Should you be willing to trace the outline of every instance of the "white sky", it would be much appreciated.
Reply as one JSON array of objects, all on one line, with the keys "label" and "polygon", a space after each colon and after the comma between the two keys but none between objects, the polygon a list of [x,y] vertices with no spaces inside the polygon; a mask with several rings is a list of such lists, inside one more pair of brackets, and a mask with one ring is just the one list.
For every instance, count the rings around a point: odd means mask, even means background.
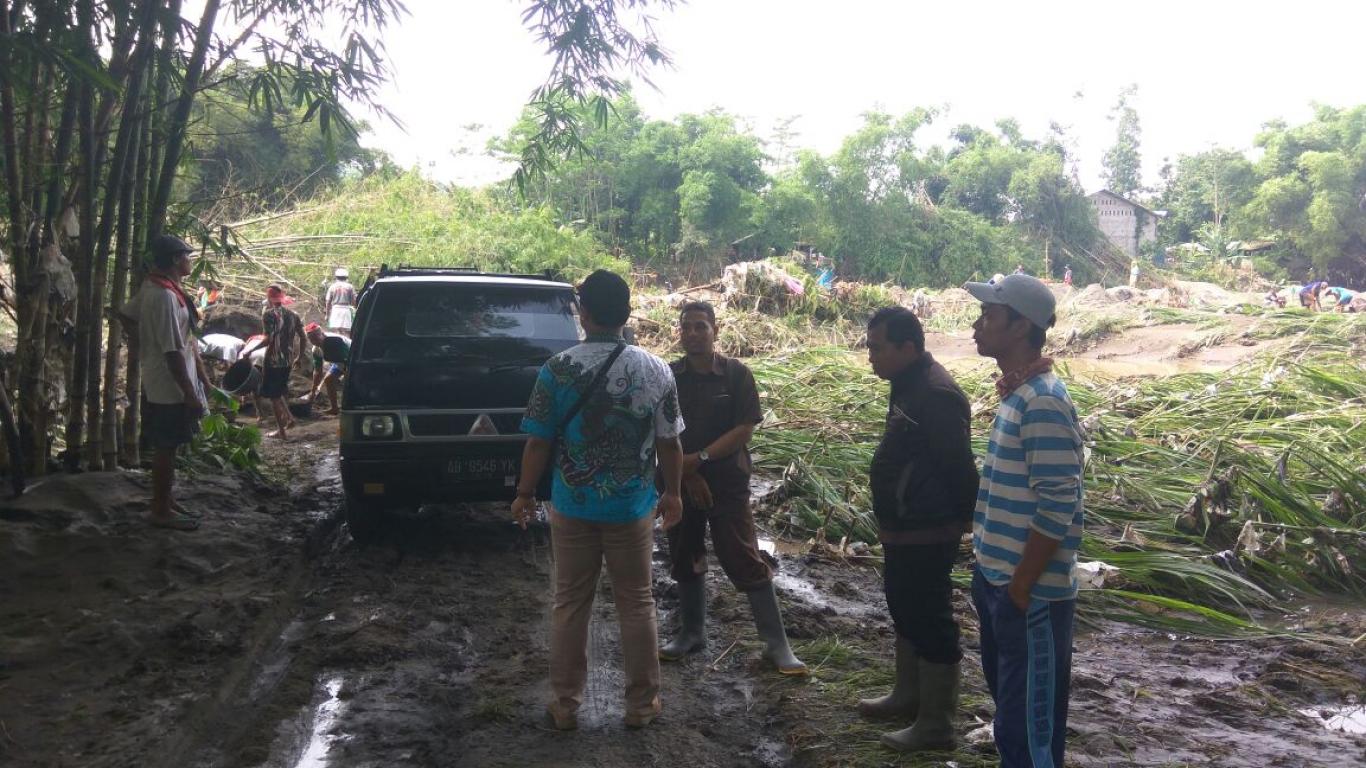
[{"label": "white sky", "polygon": [[[922,143],[941,143],[946,130],[964,121],[990,128],[998,118],[1015,117],[1030,138],[1044,138],[1050,119],[1069,127],[1087,191],[1100,186],[1100,158],[1115,136],[1107,115],[1125,84],[1138,83],[1145,184],[1156,185],[1163,158],[1219,146],[1248,150],[1260,124],[1278,117],[1294,123],[1310,119],[1312,101],[1344,107],[1366,102],[1361,36],[1366,6],[1356,0],[1278,2],[1201,0],[1135,2],[1054,0],[893,1],[851,0],[693,0],[656,19],[658,37],[674,58],[674,69],[655,73],[656,92],[639,85],[635,93],[648,117],[661,119],[718,106],[746,119],[758,135],[767,138],[777,118],[799,114],[797,143],[828,155],[861,124],[860,114],[875,108],[898,114],[917,106],[948,106],[948,112],[921,134]],[[375,119],[365,143],[388,151],[403,165],[417,164],[435,179],[484,184],[510,172],[481,154],[487,137],[505,132],[550,65],[520,21],[523,3],[510,0],[406,0],[411,15],[384,35],[394,78],[380,98],[405,124],[406,132]]]}]

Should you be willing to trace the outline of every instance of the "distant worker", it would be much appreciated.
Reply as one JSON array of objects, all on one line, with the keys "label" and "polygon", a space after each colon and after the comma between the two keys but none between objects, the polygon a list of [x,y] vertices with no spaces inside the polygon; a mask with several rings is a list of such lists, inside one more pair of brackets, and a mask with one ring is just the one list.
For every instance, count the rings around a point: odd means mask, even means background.
[{"label": "distant worker", "polygon": [[981,315],[972,327],[978,354],[995,360],[1002,373],[994,385],[1000,399],[985,456],[973,527],[974,568],[972,591],[980,628],[980,648],[984,677],[996,706],[992,730],[1003,768],[1026,768],[1063,766],[1071,674],[1073,623],[1078,586],[1076,562],[1083,526],[1083,445],[1075,409],[1065,385],[1052,370],[1052,359],[1042,356],[1047,331],[1055,322],[1056,299],[1046,285],[1030,276],[1013,276],[997,286],[968,282],[964,288],[982,302]]},{"label": "distant worker", "polygon": [[328,289],[326,295],[326,311],[328,319],[328,328],[334,332],[349,335],[352,326],[354,307],[356,303],[356,288],[348,281],[349,275],[347,268],[337,268],[334,273],[335,282]]},{"label": "distant worker", "polygon": [[245,341],[230,334],[222,333],[209,333],[200,337],[198,345],[202,358],[228,364],[232,364],[238,360],[245,345]]},{"label": "distant worker", "polygon": [[970,441],[971,403],[946,369],[924,348],[924,328],[914,314],[901,307],[879,309],[869,321],[867,331],[868,358],[875,375],[891,383],[884,431],[870,466],[870,485],[884,558],[884,592],[895,631],[895,676],[890,694],[858,702],[858,711],[866,717],[903,720],[911,726],[881,735],[882,744],[902,752],[954,748],[961,659],[960,627],[954,617],[952,570],[963,534],[970,528],[980,482]]},{"label": "distant worker", "polygon": [[198,310],[202,313],[219,303],[222,297],[222,287],[208,280],[201,282],[196,292],[197,304]]},{"label": "distant worker", "polygon": [[1129,287],[1136,287],[1140,274],[1140,268],[1138,259],[1135,257],[1131,262],[1131,267],[1129,273]]},{"label": "distant worker", "polygon": [[1073,273],[1069,263],[1065,268],[1063,278],[1063,282],[1065,286],[1072,286],[1073,282]]},{"label": "distant worker", "polygon": [[1330,287],[1324,291],[1324,296],[1331,301],[1330,305],[1335,312],[1347,312],[1353,301],[1356,297],[1356,293],[1344,287]]},{"label": "distant worker", "polygon": [[1317,311],[1321,309],[1320,294],[1326,291],[1329,284],[1325,281],[1311,281],[1299,290],[1299,297],[1301,306],[1312,311]]},{"label": "distant worker", "polygon": [[1020,275],[1025,274],[1025,270],[1022,264],[1017,264],[1017,266],[1013,273],[1013,274]]},{"label": "distant worker", "polygon": [[313,371],[312,388],[304,400],[315,403],[320,390],[325,390],[328,394],[330,406],[325,413],[329,415],[339,415],[339,384],[345,372],[345,364],[338,362],[329,362],[324,357],[324,345],[329,338],[337,339],[345,354],[349,355],[350,341],[339,334],[327,335],[317,323],[310,323],[305,328],[306,337],[313,346]]},{"label": "distant worker", "polygon": [[287,307],[294,302],[278,284],[271,284],[266,293],[267,306],[262,315],[263,327],[267,340],[262,379],[259,390],[260,397],[270,402],[278,429],[267,436],[287,440],[287,429],[296,425],[287,407],[289,377],[292,369],[298,365],[302,357],[306,340],[299,316]]},{"label": "distant worker", "polygon": [[787,639],[769,566],[759,552],[750,504],[751,459],[747,447],[756,425],[764,418],[753,374],[741,361],[723,356],[714,349],[718,328],[713,305],[700,301],[684,304],[679,311],[678,335],[686,356],[672,364],[685,429],[680,438],[684,452],[682,465],[683,521],[668,531],[671,574],[678,584],[680,632],[659,650],[660,660],[677,661],[706,647],[706,538],[709,530],[715,555],[733,586],[747,596],[758,633],[767,646],[764,655],[784,675],[805,676],[809,669],[793,654]]}]

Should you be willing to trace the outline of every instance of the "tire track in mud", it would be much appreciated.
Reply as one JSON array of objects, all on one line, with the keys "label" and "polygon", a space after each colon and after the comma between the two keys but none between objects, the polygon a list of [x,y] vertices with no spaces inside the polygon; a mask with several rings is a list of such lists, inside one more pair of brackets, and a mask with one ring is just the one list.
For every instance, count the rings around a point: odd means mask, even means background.
[{"label": "tire track in mud", "polygon": [[185,723],[152,764],[161,768],[181,768],[185,766],[217,764],[204,752],[221,751],[219,744],[230,746],[250,724],[250,719],[243,720],[243,704],[257,697],[252,693],[264,683],[272,690],[284,676],[288,664],[263,667],[262,659],[278,658],[283,652],[289,628],[296,619],[298,604],[297,595],[313,569],[310,563],[302,561],[292,566],[286,576],[285,591],[292,598],[277,604],[263,613],[252,631],[252,638],[245,653],[232,662],[215,694],[194,707],[185,719]]},{"label": "tire track in mud", "polygon": [[[665,715],[643,732],[625,729],[619,628],[607,574],[600,575],[590,627],[589,672],[578,732],[557,733],[540,722],[548,698],[547,649],[552,587],[548,541],[515,532],[498,509],[441,509],[402,522],[393,546],[359,549],[341,530],[331,536],[323,556],[300,567],[288,594],[256,629],[255,640],[224,680],[217,693],[188,719],[192,725],[155,764],[201,768],[306,768],[389,765],[523,766],[527,765],[684,766],[777,765],[784,761],[754,757],[759,748],[773,754],[783,735],[772,721],[775,703],[755,694],[766,686],[749,676],[755,665],[735,651],[719,671],[701,656],[663,669]],[[717,649],[730,646],[730,638],[712,643]],[[656,588],[665,581],[656,563]]]}]

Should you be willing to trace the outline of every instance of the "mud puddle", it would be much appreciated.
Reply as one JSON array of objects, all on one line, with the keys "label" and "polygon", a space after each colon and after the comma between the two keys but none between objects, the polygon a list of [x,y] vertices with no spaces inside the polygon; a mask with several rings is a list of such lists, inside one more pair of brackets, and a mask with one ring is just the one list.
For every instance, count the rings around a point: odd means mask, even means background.
[{"label": "mud puddle", "polygon": [[[707,651],[662,667],[664,715],[643,732],[622,725],[621,654],[609,579],[600,580],[589,653],[590,673],[579,731],[560,734],[544,727],[551,558],[544,530],[521,533],[498,507],[428,509],[397,519],[387,545],[357,548],[340,527],[304,546],[338,505],[331,421],[304,425],[293,444],[266,449],[297,486],[258,487],[236,478],[197,478],[188,497],[205,510],[205,525],[192,535],[149,531],[135,522],[146,481],[136,474],[49,481],[48,488],[0,517],[0,764],[19,766],[154,766],[204,768],[411,766],[883,766],[895,761],[876,744],[883,725],[863,722],[852,713],[856,698],[882,692],[890,680],[892,636],[875,570],[809,553],[806,546],[765,534],[793,647],[814,669],[809,680],[782,679],[762,660],[747,601],[714,566],[708,575]],[[1070,765],[1354,766],[1366,763],[1360,694],[1366,687],[1364,649],[1281,638],[1221,643],[1094,621],[1077,633],[1069,743]],[[976,618],[961,593],[954,606],[964,626],[964,685],[959,752],[921,763],[975,768],[995,763],[983,726],[993,713],[976,662]],[[1350,604],[1297,612],[1288,619],[1297,629],[1351,639],[1366,631],[1366,609]],[[660,556],[653,575],[662,637],[675,630],[677,593]]]}]

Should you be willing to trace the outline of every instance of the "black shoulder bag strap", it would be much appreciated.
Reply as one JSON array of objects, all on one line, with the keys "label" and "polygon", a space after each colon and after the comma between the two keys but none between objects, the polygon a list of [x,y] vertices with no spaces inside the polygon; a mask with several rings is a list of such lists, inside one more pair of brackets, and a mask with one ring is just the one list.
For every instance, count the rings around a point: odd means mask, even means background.
[{"label": "black shoulder bag strap", "polygon": [[588,386],[561,421],[556,432],[556,441],[560,439],[572,420],[581,410],[587,401],[602,384],[612,366],[627,346],[624,342],[619,342],[615,348],[610,354],[603,365],[599,368],[595,376]]}]

